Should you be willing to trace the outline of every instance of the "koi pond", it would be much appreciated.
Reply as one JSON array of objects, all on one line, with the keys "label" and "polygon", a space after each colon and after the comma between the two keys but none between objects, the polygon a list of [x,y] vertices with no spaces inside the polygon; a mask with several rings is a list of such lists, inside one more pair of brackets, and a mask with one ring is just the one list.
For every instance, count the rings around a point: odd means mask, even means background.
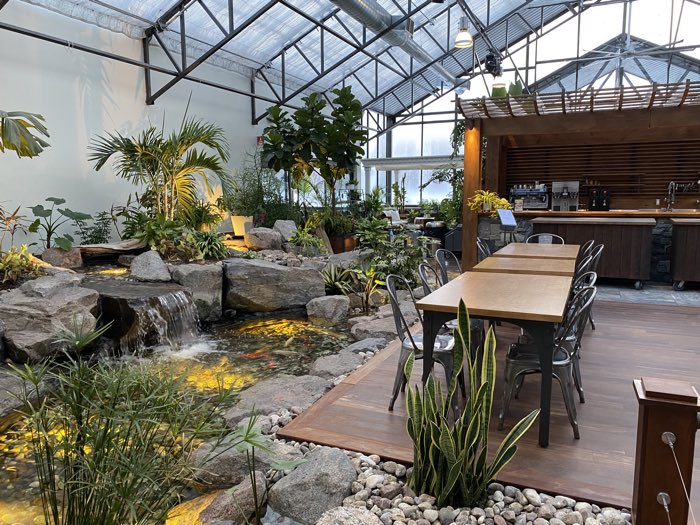
[{"label": "koi pond", "polygon": [[[160,346],[150,349],[140,357],[130,356],[125,358],[144,360],[171,371],[174,376],[183,378],[187,384],[205,395],[216,391],[220,381],[226,387],[244,389],[265,378],[278,374],[302,375],[307,372],[312,363],[319,357],[337,352],[351,341],[349,333],[343,330],[318,328],[301,317],[275,318],[256,318],[234,323],[222,323],[210,326],[202,333],[176,347]],[[29,445],[29,435],[20,420],[0,435],[0,525],[32,525],[45,523]]]}]

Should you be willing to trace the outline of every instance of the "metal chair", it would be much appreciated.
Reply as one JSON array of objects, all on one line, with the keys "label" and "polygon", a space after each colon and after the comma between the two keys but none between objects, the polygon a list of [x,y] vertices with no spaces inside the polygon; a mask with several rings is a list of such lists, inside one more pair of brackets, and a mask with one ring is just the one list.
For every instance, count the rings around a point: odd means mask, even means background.
[{"label": "metal chair", "polygon": [[[410,354],[414,352],[416,360],[422,359],[423,345],[423,332],[411,334],[410,327],[401,311],[397,294],[396,282],[400,283],[408,290],[415,309],[415,299],[410,285],[403,277],[391,274],[386,277],[386,285],[392,307],[392,311],[398,336],[401,342],[401,349],[392,391],[392,395],[388,409],[392,411],[400,390],[404,391],[407,380],[404,374],[404,368]],[[455,343],[454,337],[444,334],[436,336],[433,352],[433,360],[441,364],[444,370],[448,385],[451,380],[453,369],[453,350]],[[460,382],[462,396],[466,396],[466,388],[462,379]],[[420,313],[416,307],[416,311],[421,327],[423,323]]]},{"label": "metal chair", "polygon": [[597,273],[593,271],[587,271],[578,276],[574,281],[572,285],[571,295],[572,299],[574,295],[584,287],[594,287],[597,281]]},{"label": "metal chair", "polygon": [[478,262],[480,262],[492,255],[490,248],[487,243],[483,240],[477,236],[476,245],[477,243]]},{"label": "metal chair", "polygon": [[[591,252],[592,261],[589,267],[589,269],[597,274],[598,268],[604,247],[602,243],[594,247]],[[592,330],[595,330],[595,322],[592,316],[592,306],[591,309],[588,320],[590,323]]]},{"label": "metal chair", "polygon": [[[588,287],[581,290],[575,297],[565,315],[565,321],[561,326],[555,337],[553,357],[553,377],[557,379],[561,387],[569,420],[576,439],[580,438],[573,393],[576,383],[574,363],[580,346],[580,340],[596,291],[594,287]],[[541,372],[538,349],[531,344],[523,344],[515,343],[510,346],[506,358],[504,390],[501,410],[499,414],[499,429],[503,429],[503,423],[511,401],[518,387],[519,377],[526,375]]]},{"label": "metal chair", "polygon": [[526,240],[525,243],[553,244],[565,244],[563,237],[555,234],[547,233],[540,233],[529,236]]},{"label": "metal chair", "polygon": [[440,270],[441,282],[443,285],[449,282],[448,267],[450,264],[454,265],[459,273],[462,273],[460,262],[456,255],[451,251],[444,249],[438,249],[435,254]]},{"label": "metal chair", "polygon": [[579,253],[577,257],[577,264],[586,257],[589,256],[596,242],[592,239],[585,242],[581,247]]}]

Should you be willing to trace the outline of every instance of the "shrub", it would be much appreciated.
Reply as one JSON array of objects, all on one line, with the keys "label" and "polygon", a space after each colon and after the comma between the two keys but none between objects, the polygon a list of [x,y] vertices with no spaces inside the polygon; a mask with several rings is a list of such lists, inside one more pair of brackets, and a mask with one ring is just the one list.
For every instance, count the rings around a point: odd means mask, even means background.
[{"label": "shrub", "polygon": [[[496,375],[495,338],[492,328],[488,332],[484,347],[481,369],[477,371],[477,358],[470,353],[470,328],[469,317],[464,302],[460,301],[458,312],[458,327],[455,331],[454,367],[449,390],[443,393],[440,383],[435,380],[432,373],[421,390],[416,386],[407,389],[406,399],[408,416],[407,430],[414,445],[413,473],[408,483],[417,494],[425,493],[437,496],[436,506],[441,507],[447,505],[472,507],[481,505],[486,501],[488,484],[514,456],[517,450],[516,443],[533,424],[540,410],[535,410],[515,425],[500,445],[491,463],[487,462],[489,429]],[[465,356],[469,381],[469,399],[464,410],[451,426],[449,418]],[[406,364],[405,375],[410,379],[415,358],[412,353]]]},{"label": "shrub", "polygon": [[20,249],[13,246],[6,252],[0,252],[0,276],[2,276],[1,284],[8,282],[13,283],[23,278],[34,277],[38,276],[41,272],[41,268],[34,258],[29,254],[27,245],[22,245]]},{"label": "shrub", "polygon": [[196,246],[205,259],[223,259],[229,256],[229,251],[227,247],[223,242],[220,235],[215,232],[198,232],[193,233]]},{"label": "shrub", "polygon": [[[207,402],[185,388],[183,383],[164,371],[131,362],[100,362],[89,364],[81,359],[68,357],[65,363],[13,369],[25,382],[24,393],[20,395],[31,435],[31,444],[36,463],[46,523],[50,525],[121,525],[127,523],[162,523],[184,487],[193,481],[199,467],[191,462],[192,452],[205,439],[213,439],[218,446],[226,432],[219,416],[220,407],[230,399],[231,392],[221,388],[215,398]],[[234,432],[232,446],[266,446],[252,423]],[[50,382],[52,386],[41,404],[31,403],[39,393],[39,382]]]}]

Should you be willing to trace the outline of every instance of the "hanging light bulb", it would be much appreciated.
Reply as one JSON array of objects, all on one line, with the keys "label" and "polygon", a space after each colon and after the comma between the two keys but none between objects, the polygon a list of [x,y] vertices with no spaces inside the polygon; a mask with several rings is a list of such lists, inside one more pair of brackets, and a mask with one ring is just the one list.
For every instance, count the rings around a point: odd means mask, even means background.
[{"label": "hanging light bulb", "polygon": [[462,16],[460,20],[459,30],[455,42],[455,47],[460,49],[465,48],[469,48],[473,46],[473,37],[469,30],[469,24],[468,17]]},{"label": "hanging light bulb", "polygon": [[496,76],[494,77],[493,86],[492,84],[493,89],[505,89],[506,86],[505,81],[502,76]]}]

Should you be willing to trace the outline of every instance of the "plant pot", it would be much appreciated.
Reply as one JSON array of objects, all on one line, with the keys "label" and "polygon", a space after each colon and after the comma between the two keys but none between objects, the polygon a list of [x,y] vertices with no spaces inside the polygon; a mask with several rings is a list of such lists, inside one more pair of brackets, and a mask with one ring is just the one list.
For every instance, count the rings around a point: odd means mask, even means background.
[{"label": "plant pot", "polygon": [[358,238],[353,235],[347,235],[343,236],[329,236],[330,243],[333,251],[333,253],[343,253],[355,249],[358,245]]},{"label": "plant pot", "polygon": [[241,237],[250,229],[253,227],[254,216],[231,215],[231,220],[234,236]]}]

